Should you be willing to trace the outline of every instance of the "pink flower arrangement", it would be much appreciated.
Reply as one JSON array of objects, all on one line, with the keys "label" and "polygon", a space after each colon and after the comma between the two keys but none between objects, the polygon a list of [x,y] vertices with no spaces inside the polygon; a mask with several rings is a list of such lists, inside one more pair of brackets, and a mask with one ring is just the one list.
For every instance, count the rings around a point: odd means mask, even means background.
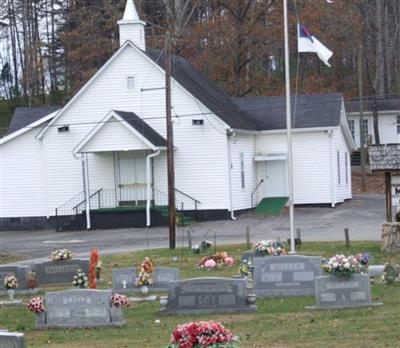
[{"label": "pink flower arrangement", "polygon": [[203,348],[212,347],[237,348],[238,338],[234,335],[220,323],[211,321],[201,321],[197,322],[193,322],[177,326],[172,333],[170,348]]},{"label": "pink flower arrangement", "polygon": [[120,294],[113,294],[111,298],[112,304],[116,307],[128,307],[130,306],[130,302],[127,296]]},{"label": "pink flower arrangement", "polygon": [[226,266],[231,267],[234,263],[234,259],[225,252],[218,252],[210,256],[206,256],[202,257],[198,263],[198,267],[203,268],[212,269],[218,267]]},{"label": "pink flower arrangement", "polygon": [[204,266],[205,268],[210,269],[214,268],[217,264],[216,263],[213,259],[209,259],[205,261]]},{"label": "pink flower arrangement", "polygon": [[44,302],[42,297],[34,297],[28,302],[27,306],[29,310],[33,312],[38,314],[42,312],[44,312]]}]

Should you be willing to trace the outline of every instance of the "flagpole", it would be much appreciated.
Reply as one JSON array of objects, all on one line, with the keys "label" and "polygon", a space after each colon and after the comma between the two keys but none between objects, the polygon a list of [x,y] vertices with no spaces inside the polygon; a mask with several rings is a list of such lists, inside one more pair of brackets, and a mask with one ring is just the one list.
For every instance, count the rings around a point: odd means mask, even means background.
[{"label": "flagpole", "polygon": [[288,175],[289,197],[289,204],[290,226],[290,254],[295,254],[296,252],[295,248],[294,225],[294,210],[293,187],[293,167],[292,144],[291,114],[290,80],[289,57],[289,42],[288,23],[287,4],[287,0],[283,0],[284,12],[284,33],[285,55],[285,74],[286,96],[286,116],[287,138],[287,155]]}]

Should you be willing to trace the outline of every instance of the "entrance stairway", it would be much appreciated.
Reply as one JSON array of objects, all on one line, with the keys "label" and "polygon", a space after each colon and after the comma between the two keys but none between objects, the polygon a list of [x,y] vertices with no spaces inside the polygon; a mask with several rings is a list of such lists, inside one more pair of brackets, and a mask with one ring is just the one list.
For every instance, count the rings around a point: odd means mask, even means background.
[{"label": "entrance stairway", "polygon": [[263,198],[257,206],[255,210],[256,215],[257,214],[272,215],[280,214],[282,210],[286,204],[288,200],[288,197],[269,197],[267,198]]}]

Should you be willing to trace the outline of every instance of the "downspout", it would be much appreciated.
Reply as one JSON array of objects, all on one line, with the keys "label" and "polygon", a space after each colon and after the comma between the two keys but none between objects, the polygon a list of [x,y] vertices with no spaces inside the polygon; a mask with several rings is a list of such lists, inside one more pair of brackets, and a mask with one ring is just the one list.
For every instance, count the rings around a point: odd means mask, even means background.
[{"label": "downspout", "polygon": [[84,180],[85,202],[86,210],[86,219],[87,227],[86,227],[88,230],[91,229],[90,207],[90,196],[89,183],[88,166],[88,162],[87,153],[82,154],[83,178]]},{"label": "downspout", "polygon": [[236,218],[234,215],[233,204],[233,200],[232,179],[232,163],[231,142],[231,136],[235,136],[235,132],[229,131],[227,133],[227,147],[228,167],[228,175],[229,195],[229,206],[231,218],[232,220],[236,220]]},{"label": "downspout", "polygon": [[146,226],[150,228],[151,222],[150,208],[151,202],[151,179],[152,175],[151,164],[151,159],[154,157],[158,156],[160,153],[160,149],[157,149],[156,151],[146,157],[146,177],[147,181],[146,192],[147,199],[146,206]]},{"label": "downspout", "polygon": [[327,131],[329,138],[329,151],[330,171],[330,179],[331,185],[330,183],[331,189],[331,206],[334,207],[335,207],[335,191],[334,174],[333,169],[334,171],[333,160],[333,130],[329,130]]}]

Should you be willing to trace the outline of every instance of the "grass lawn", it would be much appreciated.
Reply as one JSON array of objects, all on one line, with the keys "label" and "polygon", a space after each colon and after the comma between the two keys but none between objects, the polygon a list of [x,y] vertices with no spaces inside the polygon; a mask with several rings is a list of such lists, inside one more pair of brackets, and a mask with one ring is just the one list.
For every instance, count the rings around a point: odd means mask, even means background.
[{"label": "grass lawn", "polygon": [[[121,328],[115,328],[52,330],[39,331],[34,329],[34,315],[23,306],[1,308],[0,328],[25,332],[28,347],[71,348],[85,347],[108,348],[125,348],[164,347],[168,345],[170,335],[176,324],[197,320],[218,320],[241,338],[241,348],[254,347],[260,348],[269,347],[393,347],[400,347],[400,283],[391,286],[378,284],[372,285],[372,297],[374,302],[384,302],[382,307],[320,311],[307,311],[303,307],[314,304],[314,297],[257,300],[258,312],[248,314],[167,316],[161,316],[157,314],[160,307],[158,302],[141,303],[125,310],[127,325]],[[156,266],[180,267],[182,278],[205,276],[231,276],[237,273],[237,267],[212,271],[195,269],[195,264],[200,257],[179,249],[172,251],[165,249],[157,249],[103,257],[105,283],[100,288],[111,287],[107,284],[111,279],[111,269],[136,265],[146,256],[151,256]],[[373,264],[380,264],[388,261],[400,263],[400,255],[392,256],[380,252],[379,243],[369,242],[353,242],[351,249],[346,249],[343,243],[321,242],[319,243],[305,243],[299,250],[299,254],[331,256],[338,252],[348,254],[353,253],[368,252],[374,256]],[[242,252],[246,250],[244,245],[219,247],[224,250],[239,260]],[[172,262],[172,256],[179,256],[179,262]],[[156,324],[155,319],[160,319],[161,323]],[[49,290],[54,288],[41,289]]]}]

